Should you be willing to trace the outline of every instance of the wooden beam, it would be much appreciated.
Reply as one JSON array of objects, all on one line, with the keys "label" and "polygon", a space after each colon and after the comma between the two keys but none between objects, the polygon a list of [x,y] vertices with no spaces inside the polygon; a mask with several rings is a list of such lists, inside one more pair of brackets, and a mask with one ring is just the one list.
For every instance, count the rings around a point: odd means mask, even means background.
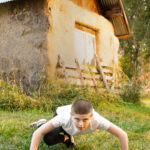
[{"label": "wooden beam", "polygon": [[96,30],[93,29],[89,27],[83,25],[76,22],[75,24],[75,28],[76,28],[83,31],[90,33],[94,35],[96,35]]},{"label": "wooden beam", "polygon": [[105,11],[104,16],[107,17],[112,17],[110,18],[115,17],[122,17],[123,15],[122,11],[120,10],[122,9],[117,8],[115,9],[114,7],[113,9]]},{"label": "wooden beam", "polygon": [[124,15],[121,13],[115,13],[113,14],[106,14],[105,17],[111,18],[122,17]]},{"label": "wooden beam", "polygon": [[128,38],[132,37],[131,36],[130,32],[129,34],[125,35],[116,35],[119,39]]},{"label": "wooden beam", "polygon": [[122,1],[120,0],[118,0],[119,4],[121,7],[125,21],[129,34],[129,36],[131,32],[130,31],[130,30],[127,18],[125,12]]},{"label": "wooden beam", "polygon": [[82,85],[83,83],[84,85],[84,80],[82,74],[79,63],[78,62],[76,58],[75,61],[77,68],[77,72],[79,73],[79,77]]},{"label": "wooden beam", "polygon": [[105,77],[102,67],[100,63],[99,59],[95,53],[95,55],[96,61],[99,73],[100,73],[103,81],[103,83],[107,90],[109,89],[106,78]]},{"label": "wooden beam", "polygon": [[91,76],[93,83],[94,87],[96,87],[96,83],[95,76],[94,76],[92,71],[90,67],[88,68],[91,75]]},{"label": "wooden beam", "polygon": [[61,57],[62,56],[58,55],[58,61],[61,68],[62,66],[62,71],[65,79],[67,82],[68,77],[66,72],[66,68],[65,67],[64,62]]}]

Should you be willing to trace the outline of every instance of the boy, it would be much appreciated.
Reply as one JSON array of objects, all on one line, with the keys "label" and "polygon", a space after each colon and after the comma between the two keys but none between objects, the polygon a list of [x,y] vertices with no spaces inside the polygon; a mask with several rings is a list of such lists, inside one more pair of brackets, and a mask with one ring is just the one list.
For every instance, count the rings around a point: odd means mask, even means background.
[{"label": "boy", "polygon": [[109,121],[98,114],[93,108],[90,102],[86,100],[82,99],[78,99],[72,103],[72,105],[63,106],[57,108],[55,116],[49,121],[46,124],[44,119],[32,124],[33,125],[41,126],[34,132],[31,143],[30,147],[30,150],[37,150],[40,142],[41,137],[44,136],[44,142],[48,145],[53,145],[58,143],[62,143],[66,144],[67,147],[74,147],[73,135],[85,134],[93,131],[97,129],[103,129],[118,137],[120,141],[121,149],[122,150],[128,150],[128,138],[126,133],[121,129]]}]

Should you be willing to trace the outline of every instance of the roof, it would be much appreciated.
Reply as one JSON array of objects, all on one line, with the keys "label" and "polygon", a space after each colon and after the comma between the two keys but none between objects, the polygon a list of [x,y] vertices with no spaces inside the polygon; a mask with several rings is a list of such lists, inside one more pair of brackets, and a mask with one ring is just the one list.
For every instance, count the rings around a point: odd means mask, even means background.
[{"label": "roof", "polygon": [[130,31],[126,15],[124,9],[123,5],[121,0],[97,0],[97,3],[99,7],[100,14],[101,14],[111,21],[113,25],[115,33],[115,35],[119,38],[126,38],[130,36]]},{"label": "roof", "polygon": [[6,3],[4,2],[14,1],[12,0],[0,0],[0,3]]}]

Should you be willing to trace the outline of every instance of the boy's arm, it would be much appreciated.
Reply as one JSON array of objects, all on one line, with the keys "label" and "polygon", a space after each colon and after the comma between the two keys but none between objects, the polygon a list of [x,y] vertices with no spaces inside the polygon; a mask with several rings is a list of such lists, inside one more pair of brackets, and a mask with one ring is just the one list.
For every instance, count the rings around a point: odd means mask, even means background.
[{"label": "boy's arm", "polygon": [[119,138],[121,147],[121,150],[128,150],[128,138],[127,133],[120,128],[115,125],[111,124],[108,129],[107,131],[116,136]]},{"label": "boy's arm", "polygon": [[32,139],[30,147],[30,150],[38,150],[38,147],[42,136],[47,133],[54,129],[56,127],[53,126],[51,122],[47,122],[47,123],[43,125],[39,128],[33,133]]}]

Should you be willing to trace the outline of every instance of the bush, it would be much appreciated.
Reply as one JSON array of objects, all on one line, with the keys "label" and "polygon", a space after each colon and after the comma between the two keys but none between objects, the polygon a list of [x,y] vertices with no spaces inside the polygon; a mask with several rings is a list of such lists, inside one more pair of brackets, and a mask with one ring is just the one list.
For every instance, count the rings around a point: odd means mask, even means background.
[{"label": "bush", "polygon": [[73,85],[61,83],[57,81],[49,81],[45,79],[40,83],[40,85],[39,89],[34,90],[30,92],[30,96],[27,96],[23,90],[14,83],[5,82],[4,80],[0,80],[0,86],[1,90],[0,97],[0,107],[1,109],[10,110],[14,110],[35,109],[39,109],[43,111],[55,111],[55,109],[59,106],[66,105],[71,103],[75,100],[81,98],[88,99],[93,104],[94,108],[95,108],[99,107],[102,101],[108,101],[110,102],[120,98],[114,94],[107,91],[103,89],[100,94],[100,92],[96,92],[93,87],[87,86],[88,85],[84,86]]},{"label": "bush", "polygon": [[21,93],[20,89],[14,84],[13,85],[5,82],[6,81],[0,80],[0,90],[1,88],[0,97],[0,108],[10,110],[14,109],[13,110],[19,109],[32,108],[32,102],[31,98],[26,96],[25,94]]},{"label": "bush", "polygon": [[135,81],[133,81],[129,83],[122,86],[120,93],[121,98],[125,101],[127,102],[136,103],[140,102],[141,94],[141,87],[139,83]]}]

